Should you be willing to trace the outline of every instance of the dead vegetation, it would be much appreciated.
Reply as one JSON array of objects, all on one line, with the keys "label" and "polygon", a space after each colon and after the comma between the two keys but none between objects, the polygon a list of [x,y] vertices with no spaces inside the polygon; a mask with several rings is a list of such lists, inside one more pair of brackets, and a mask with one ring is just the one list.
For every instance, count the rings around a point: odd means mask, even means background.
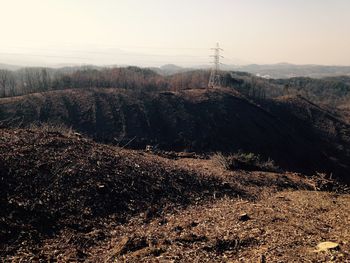
[{"label": "dead vegetation", "polygon": [[211,156],[212,161],[219,166],[221,166],[225,169],[230,170],[241,170],[260,171],[277,172],[281,170],[275,165],[274,161],[269,158],[267,161],[263,161],[260,156],[253,153],[245,153],[239,152],[235,154],[225,155],[219,152]]},{"label": "dead vegetation", "polygon": [[66,227],[79,231],[90,231],[97,222],[102,223],[107,218],[116,222],[123,222],[133,215],[143,212],[145,220],[151,219],[161,211],[176,207],[185,207],[193,202],[203,201],[212,197],[214,192],[229,196],[245,195],[236,185],[221,182],[218,178],[208,177],[178,168],[166,163],[160,158],[139,152],[130,152],[120,148],[97,144],[74,133],[68,134],[46,128],[42,130],[1,130],[0,143],[1,185],[1,241],[3,245],[14,242],[13,246],[6,246],[6,253],[11,253],[25,240],[34,241],[54,234]]},{"label": "dead vegetation", "polygon": [[[125,91],[91,89],[87,91],[50,92],[43,94],[0,100],[1,127],[13,127],[0,129],[0,261],[53,262],[240,262],[350,262],[349,248],[350,188],[337,179],[348,180],[350,128],[330,113],[301,98],[284,98],[258,106],[233,91],[224,89],[212,91],[193,90],[139,95]],[[113,142],[118,146],[106,145],[86,138],[86,134],[101,142]],[[307,176],[294,171],[307,171]],[[126,147],[144,149],[148,150],[130,150]],[[218,152],[209,157],[208,152]],[[332,245],[331,250],[323,245]]]},{"label": "dead vegetation", "polygon": [[[311,191],[318,181],[294,173],[274,173],[259,171],[229,170],[218,167],[214,160],[198,159],[192,156],[183,158],[166,158],[140,151],[132,151],[96,143],[73,132],[59,131],[51,126],[43,129],[13,130],[2,129],[0,139],[1,202],[0,217],[0,259],[11,261],[78,261],[111,262],[122,260],[128,262],[174,261],[179,262],[203,261],[218,262],[246,260],[250,261],[263,257],[272,262],[292,259],[297,250],[307,259],[326,259],[336,255],[338,261],[348,257],[346,240],[348,233],[338,234],[348,223],[346,213],[340,218],[341,211],[348,208],[347,194],[323,194]],[[340,243],[340,250],[331,254],[308,254],[308,249],[314,249],[318,242],[328,240]],[[292,234],[301,227],[306,238],[313,231],[310,239],[300,239],[299,234]],[[309,214],[317,215],[320,222],[308,219]],[[336,232],[321,232],[325,225]],[[302,215],[301,221],[296,221],[295,213]],[[309,202],[316,201],[321,203],[310,206]],[[257,159],[248,154],[248,160]],[[289,189],[284,195],[278,193]],[[317,227],[312,230],[313,223]]]},{"label": "dead vegetation", "polygon": [[0,99],[0,126],[10,128],[29,127],[34,123],[41,125],[46,123],[70,127],[79,133],[100,142],[117,144],[121,146],[125,145],[129,148],[144,149],[148,144],[162,151],[191,152],[206,154],[210,152],[221,152],[227,155],[240,151],[259,155],[265,163],[269,158],[274,160],[275,165],[285,170],[313,175],[317,172],[327,173],[346,180],[349,170],[349,160],[350,130],[349,126],[326,110],[299,96],[291,96],[279,99],[262,101],[257,104],[232,89],[201,90],[197,89],[174,92],[135,92],[126,90],[97,89],[53,91],[12,98]]},{"label": "dead vegetation", "polygon": [[[178,262],[259,262],[263,259],[270,262],[348,262],[350,258],[349,250],[350,246],[348,239],[350,234],[347,228],[349,224],[349,195],[335,195],[331,193],[303,191],[284,191],[265,197],[256,202],[242,201],[227,198],[216,200],[210,203],[190,207],[174,213],[168,213],[161,217],[144,224],[137,217],[131,222],[116,228],[112,239],[107,241],[103,246],[96,247],[92,254],[92,260],[98,261],[94,254],[98,255],[108,262],[113,262],[113,260],[131,262],[152,262],[156,261],[165,262],[173,261]],[[144,247],[135,251],[125,244],[124,240],[145,240]],[[319,243],[330,241],[338,244],[338,249],[333,250],[317,251]],[[243,213],[249,214],[249,219],[242,221],[239,216]],[[123,253],[118,253],[113,249],[120,246],[124,248]],[[162,251],[156,254],[148,253],[151,251]]]}]

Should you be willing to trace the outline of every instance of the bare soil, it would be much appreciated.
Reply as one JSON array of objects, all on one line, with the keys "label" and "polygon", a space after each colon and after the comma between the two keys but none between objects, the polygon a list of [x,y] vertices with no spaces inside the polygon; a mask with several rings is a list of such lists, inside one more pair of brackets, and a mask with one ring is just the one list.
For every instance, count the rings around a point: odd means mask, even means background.
[{"label": "bare soil", "polygon": [[[257,171],[228,171],[211,160],[196,155],[176,154],[169,158],[148,152],[131,150],[97,143],[72,131],[64,132],[33,129],[0,129],[0,170],[1,174],[0,215],[0,261],[11,262],[197,262],[350,262],[350,198],[349,187],[326,179],[328,191],[321,191],[323,182],[320,177],[309,177],[298,173],[284,172],[276,173]],[[332,241],[339,244],[339,249],[325,252],[315,252],[317,244],[324,241]]]}]

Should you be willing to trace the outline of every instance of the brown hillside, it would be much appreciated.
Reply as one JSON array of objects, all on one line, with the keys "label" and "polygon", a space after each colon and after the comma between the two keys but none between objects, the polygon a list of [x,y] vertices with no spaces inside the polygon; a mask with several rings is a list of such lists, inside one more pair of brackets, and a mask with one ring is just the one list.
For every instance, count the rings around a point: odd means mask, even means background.
[{"label": "brown hillside", "polygon": [[162,149],[182,151],[211,152],[217,151],[228,152],[253,152],[260,155],[265,159],[272,158],[282,169],[309,173],[324,172],[345,178],[349,173],[350,156],[349,151],[349,126],[340,121],[324,110],[301,98],[295,98],[267,102],[259,106],[248,100],[236,92],[228,89],[204,90],[188,90],[179,92],[138,93],[112,89],[93,89],[91,90],[72,90],[58,91],[0,100],[0,119],[4,127],[25,127],[35,123],[62,123],[99,141],[142,149],[147,145],[152,145]]},{"label": "brown hillside", "polygon": [[[340,192],[323,193],[314,191],[320,187],[318,178],[310,179],[299,174],[237,171],[228,171],[217,165],[214,160],[182,158],[176,160],[164,158],[140,151],[134,151],[96,143],[71,132],[13,129],[0,129],[0,170],[1,174],[0,215],[0,261],[19,262],[45,262],[50,261],[69,262],[113,262],[118,261],[135,262],[174,261],[178,262],[201,261],[213,262],[242,261],[254,262],[263,257],[270,262],[289,262],[293,259],[315,261],[323,261],[346,262],[349,258],[349,232],[349,194],[342,194],[346,187]],[[326,253],[313,253],[317,244],[323,241],[337,242],[341,246],[338,250]]]},{"label": "brown hillside", "polygon": [[[185,207],[197,200],[204,200],[213,196],[214,192],[229,196],[245,195],[237,184],[231,184],[214,177],[206,177],[191,171],[182,169],[166,162],[161,158],[141,152],[133,152],[110,146],[97,144],[91,141],[72,134],[63,134],[59,132],[47,132],[36,130],[0,130],[0,167],[1,177],[0,186],[1,190],[0,215],[0,244],[4,245],[13,243],[14,249],[23,241],[36,243],[38,239],[52,235],[66,227],[70,228],[76,231],[89,231],[96,225],[111,221],[116,223],[126,221],[133,215],[143,212],[147,212],[150,218],[156,215],[157,211],[170,209],[172,207]],[[1,250],[6,249],[2,245]]]}]

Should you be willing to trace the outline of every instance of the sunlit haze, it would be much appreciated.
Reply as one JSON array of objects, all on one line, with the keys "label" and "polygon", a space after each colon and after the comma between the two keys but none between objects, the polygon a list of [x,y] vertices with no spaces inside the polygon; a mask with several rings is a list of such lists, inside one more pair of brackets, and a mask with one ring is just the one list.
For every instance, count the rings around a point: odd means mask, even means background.
[{"label": "sunlit haze", "polygon": [[1,11],[0,20],[1,39],[0,44],[0,63],[31,65],[86,64],[111,65],[121,65],[130,64],[144,66],[156,66],[171,63],[183,66],[204,65],[209,64],[211,49],[218,41],[224,50],[223,64],[247,64],[251,63],[266,64],[285,62],[299,64],[350,65],[350,0],[184,0],[137,0],[0,0]]}]

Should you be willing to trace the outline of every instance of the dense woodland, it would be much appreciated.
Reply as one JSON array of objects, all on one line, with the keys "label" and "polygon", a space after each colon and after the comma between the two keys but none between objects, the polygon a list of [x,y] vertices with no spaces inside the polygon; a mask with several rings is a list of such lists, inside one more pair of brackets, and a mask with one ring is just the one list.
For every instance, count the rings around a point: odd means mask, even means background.
[{"label": "dense woodland", "polygon": [[[71,89],[102,88],[116,88],[147,92],[158,91],[177,91],[187,89],[193,89],[206,88],[210,72],[206,70],[200,70],[184,72],[168,76],[161,75],[150,69],[134,67],[115,68],[78,67],[80,68],[63,68],[59,69],[43,68],[25,68],[14,71],[0,69],[0,97],[10,97],[54,90]],[[332,77],[321,79],[315,79],[303,77],[276,80],[272,79],[270,80],[254,76],[248,73],[238,72],[222,72],[222,86],[233,88],[245,95],[251,98],[258,99],[273,98],[286,95],[300,95],[305,97],[316,103],[327,104],[333,106],[344,104],[348,104],[350,100],[350,77]]]}]

